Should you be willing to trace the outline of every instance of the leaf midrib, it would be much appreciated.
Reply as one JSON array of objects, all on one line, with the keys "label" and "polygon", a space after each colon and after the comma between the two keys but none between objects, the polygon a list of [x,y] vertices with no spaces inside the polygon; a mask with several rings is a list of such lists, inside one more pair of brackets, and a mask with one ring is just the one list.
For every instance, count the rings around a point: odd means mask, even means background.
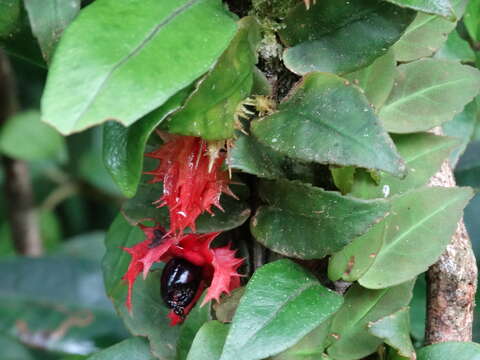
[{"label": "leaf midrib", "polygon": [[382,249],[380,251],[378,255],[377,260],[383,255],[388,252],[391,248],[395,246],[404,238],[410,234],[425,223],[440,213],[444,211],[451,205],[459,200],[458,195],[451,200],[444,203],[442,207],[436,209],[432,212],[430,212],[424,217],[419,221],[408,228],[408,230],[404,232],[395,238],[394,238],[392,242],[386,244],[386,246]]},{"label": "leaf midrib", "polygon": [[129,60],[138,54],[162,29],[180,15],[202,0],[190,0],[175,10],[158,24],[150,32],[135,48],[111,67],[98,87],[94,92],[82,111],[79,114],[73,123],[73,127],[75,129],[81,119],[94,103],[98,95],[106,85],[108,81],[117,70]]},{"label": "leaf midrib", "polygon": [[401,97],[394,101],[388,104],[383,107],[380,113],[388,111],[392,111],[392,109],[397,110],[394,108],[404,103],[409,101],[413,98],[421,96],[439,88],[449,86],[458,83],[468,81],[465,77],[460,79],[452,80],[440,83],[433,86],[428,87],[412,93],[406,96]]}]

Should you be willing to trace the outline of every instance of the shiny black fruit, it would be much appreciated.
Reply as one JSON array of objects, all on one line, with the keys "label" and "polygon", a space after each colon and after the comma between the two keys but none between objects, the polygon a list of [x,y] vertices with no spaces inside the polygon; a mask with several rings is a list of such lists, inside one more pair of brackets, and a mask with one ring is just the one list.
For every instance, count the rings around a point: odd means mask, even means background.
[{"label": "shiny black fruit", "polygon": [[161,279],[161,294],[162,298],[168,307],[172,309],[177,315],[182,316],[184,315],[184,308],[190,304],[193,300],[200,284],[202,272],[202,268],[191,263],[184,259],[178,258],[173,258],[165,265]]}]

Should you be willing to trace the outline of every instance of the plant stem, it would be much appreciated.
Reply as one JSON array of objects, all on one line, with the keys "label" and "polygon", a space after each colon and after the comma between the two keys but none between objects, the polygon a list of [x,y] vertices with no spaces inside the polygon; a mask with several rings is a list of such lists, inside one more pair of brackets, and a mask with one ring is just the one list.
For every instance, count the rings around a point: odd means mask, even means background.
[{"label": "plant stem", "polygon": [[[459,223],[451,242],[438,261],[429,268],[427,275],[427,317],[425,337],[427,344],[451,341],[472,341],[472,334],[473,314],[475,303],[475,295],[477,284],[477,266],[469,237],[462,218]],[[430,186],[452,187],[456,185],[452,170],[449,164],[446,160],[440,171],[430,179]],[[433,132],[441,136],[441,129],[437,128]]]},{"label": "plant stem", "polygon": [[[30,256],[38,256],[42,254],[43,248],[38,223],[37,214],[35,210],[33,193],[29,171],[27,164],[23,161],[11,158],[7,156],[2,156],[1,161],[5,175],[5,180],[4,189],[8,212],[8,222],[10,226],[12,239],[14,247],[18,253]],[[18,109],[14,79],[7,56],[0,49],[0,125],[4,124]]]}]

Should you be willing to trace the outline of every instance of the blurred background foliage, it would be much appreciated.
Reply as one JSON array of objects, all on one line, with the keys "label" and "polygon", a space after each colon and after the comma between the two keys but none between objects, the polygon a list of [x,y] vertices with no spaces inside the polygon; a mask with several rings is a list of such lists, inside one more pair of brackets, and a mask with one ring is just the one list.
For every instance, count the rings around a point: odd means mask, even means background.
[{"label": "blurred background foliage", "polygon": [[[0,194],[0,347],[2,360],[59,359],[65,360],[83,359],[92,353],[116,343],[129,336],[105,294],[100,265],[104,250],[104,234],[118,212],[123,199],[102,163],[102,128],[98,127],[64,138],[39,120],[39,104],[46,77],[46,69],[35,41],[28,28],[21,31],[21,41],[17,39],[18,50],[10,47],[10,59],[16,79],[20,106],[15,122],[11,121],[0,129],[0,153],[27,163],[30,173],[44,250],[42,256],[35,258],[22,257],[15,253],[7,216],[7,206],[3,190]],[[472,186],[477,194],[465,210],[465,220],[478,260],[480,256],[480,99],[477,98],[458,115],[444,126],[444,132],[448,135],[460,138],[463,142],[452,156],[458,185]],[[480,67],[480,15],[475,8],[480,2],[473,0],[471,8],[435,56],[451,59]],[[424,339],[426,280],[422,277],[417,281],[411,306],[412,336],[419,346]],[[477,307],[473,341],[480,342],[480,311]],[[4,187],[5,175],[0,167],[0,187]],[[31,119],[36,117],[38,127],[32,128]],[[4,5],[10,1],[2,0]]]}]

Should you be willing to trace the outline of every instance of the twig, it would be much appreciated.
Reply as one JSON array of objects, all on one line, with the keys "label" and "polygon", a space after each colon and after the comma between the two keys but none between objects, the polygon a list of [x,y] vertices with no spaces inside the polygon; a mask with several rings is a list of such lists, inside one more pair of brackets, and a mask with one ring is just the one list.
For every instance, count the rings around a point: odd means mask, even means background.
[{"label": "twig", "polygon": [[[11,230],[12,238],[14,246],[18,253],[30,256],[40,256],[43,250],[37,218],[34,205],[34,200],[29,171],[26,163],[22,161],[5,156],[2,156],[1,160],[5,175],[5,194],[8,210],[8,220]],[[7,119],[15,113],[18,107],[16,99],[16,94],[13,76],[8,59],[4,53],[0,49],[0,126],[5,123]]]},{"label": "twig", "polygon": [[[469,237],[462,219],[459,223],[451,242],[436,264],[431,266],[427,274],[428,287],[427,292],[427,319],[425,337],[427,344],[451,341],[472,341],[473,312],[475,304],[475,295],[477,284],[477,266]],[[452,187],[456,185],[452,170],[447,160],[439,172],[430,179],[430,186]],[[437,128],[433,132],[441,136],[441,129]]]}]

